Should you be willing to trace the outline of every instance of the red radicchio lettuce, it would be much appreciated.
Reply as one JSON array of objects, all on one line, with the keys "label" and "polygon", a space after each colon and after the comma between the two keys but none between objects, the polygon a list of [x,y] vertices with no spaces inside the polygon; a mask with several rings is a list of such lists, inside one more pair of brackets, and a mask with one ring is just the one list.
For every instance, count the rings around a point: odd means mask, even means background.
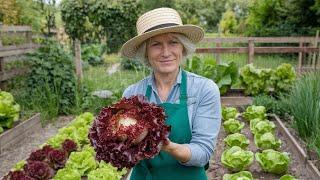
[{"label": "red radicchio lettuce", "polygon": [[63,168],[67,160],[68,156],[67,157],[67,152],[66,152],[63,150],[53,150],[49,152],[48,158],[51,165],[51,167],[52,167],[56,170],[60,168]]},{"label": "red radicchio lettuce", "polygon": [[47,163],[39,161],[29,161],[24,167],[24,169],[25,173],[31,177],[36,179],[39,180],[47,180],[53,177],[54,175],[54,171]]},{"label": "red radicchio lettuce", "polygon": [[11,171],[7,174],[9,175],[4,176],[2,180],[34,180],[34,178],[32,178],[24,173],[23,171]]},{"label": "red radicchio lettuce", "polygon": [[37,150],[32,152],[27,160],[28,161],[44,161],[46,158],[46,154],[44,150],[40,149]]},{"label": "red radicchio lettuce", "polygon": [[45,147],[44,145],[42,149],[46,155],[47,158],[49,154],[53,149],[54,151],[54,148],[53,147],[49,145],[45,145]]},{"label": "red radicchio lettuce", "polygon": [[103,108],[99,115],[95,120],[89,132],[89,139],[96,152],[96,159],[110,162],[115,166],[119,168],[125,167],[130,168],[137,164],[140,160],[152,158],[154,156],[159,153],[161,143],[166,142],[166,138],[169,136],[170,127],[165,124],[165,116],[163,108],[158,106],[153,103],[148,103],[141,94],[140,96],[133,96],[129,98],[122,98],[119,102],[108,107]]},{"label": "red radicchio lettuce", "polygon": [[69,154],[72,152],[77,150],[77,145],[73,140],[67,139],[63,142],[62,146],[64,151],[65,150]]}]

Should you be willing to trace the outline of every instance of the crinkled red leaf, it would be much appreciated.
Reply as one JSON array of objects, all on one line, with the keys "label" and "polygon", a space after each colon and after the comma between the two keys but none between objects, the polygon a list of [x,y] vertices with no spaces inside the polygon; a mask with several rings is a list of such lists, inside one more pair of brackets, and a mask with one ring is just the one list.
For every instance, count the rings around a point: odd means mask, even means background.
[{"label": "crinkled red leaf", "polygon": [[54,171],[47,163],[39,161],[30,161],[24,166],[24,170],[27,175],[38,180],[47,180],[53,177],[54,175]]},{"label": "crinkled red leaf", "polygon": [[45,151],[41,149],[39,149],[37,150],[32,152],[27,160],[28,161],[44,161],[46,158],[47,157]]},{"label": "crinkled red leaf", "polygon": [[65,150],[69,154],[72,152],[77,150],[77,145],[73,140],[67,139],[63,142],[62,146],[64,151]]},{"label": "crinkled red leaf", "polygon": [[67,154],[67,152],[63,150],[53,150],[49,152],[48,156],[49,162],[51,166],[52,167],[56,170],[60,168],[63,168],[64,167],[68,157]]},{"label": "crinkled red leaf", "polygon": [[34,180],[34,178],[32,178],[24,173],[23,171],[11,171],[7,174],[9,175],[4,176],[2,180]]},{"label": "crinkled red leaf", "polygon": [[[159,153],[161,143],[165,141],[169,135],[170,127],[165,124],[165,116],[163,108],[152,103],[148,103],[143,96],[133,96],[129,98],[122,98],[119,102],[108,107],[103,108],[100,113],[96,118],[89,132],[89,139],[96,152],[96,159],[110,162],[115,166],[121,168],[125,167],[130,168],[137,164],[140,160],[152,158]],[[125,126],[119,124],[119,119],[130,118],[136,120],[136,124]]]}]

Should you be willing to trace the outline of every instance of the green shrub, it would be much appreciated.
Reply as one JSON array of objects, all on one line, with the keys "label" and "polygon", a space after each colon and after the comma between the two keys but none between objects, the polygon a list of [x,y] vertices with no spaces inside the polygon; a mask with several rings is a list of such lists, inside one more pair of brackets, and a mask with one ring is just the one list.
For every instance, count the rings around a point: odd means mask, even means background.
[{"label": "green shrub", "polygon": [[[31,66],[31,71],[30,75],[27,80],[27,84],[29,88],[29,93],[32,95],[35,91],[40,93],[38,98],[46,98],[47,94],[46,93],[52,94],[52,95],[57,102],[57,112],[65,114],[71,113],[72,108],[75,104],[76,88],[75,89],[76,83],[75,70],[72,57],[70,53],[66,52],[60,44],[53,40],[49,39],[49,40],[43,42],[42,46],[35,52],[27,56],[30,58]],[[40,99],[36,101],[42,102]]]}]

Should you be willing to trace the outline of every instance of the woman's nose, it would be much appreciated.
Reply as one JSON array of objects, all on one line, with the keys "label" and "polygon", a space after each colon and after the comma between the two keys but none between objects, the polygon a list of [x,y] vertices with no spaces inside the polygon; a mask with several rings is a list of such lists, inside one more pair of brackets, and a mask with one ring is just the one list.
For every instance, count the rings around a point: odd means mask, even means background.
[{"label": "woman's nose", "polygon": [[164,44],[163,47],[163,51],[162,55],[165,57],[170,56],[170,47],[166,44]]}]

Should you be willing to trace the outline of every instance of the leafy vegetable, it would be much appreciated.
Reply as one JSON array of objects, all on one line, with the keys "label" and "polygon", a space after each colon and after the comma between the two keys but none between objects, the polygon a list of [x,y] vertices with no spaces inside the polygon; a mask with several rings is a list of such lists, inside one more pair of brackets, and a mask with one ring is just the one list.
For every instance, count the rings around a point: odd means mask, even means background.
[{"label": "leafy vegetable", "polygon": [[249,141],[246,137],[245,135],[238,133],[233,133],[235,134],[231,134],[227,136],[224,140],[224,141],[227,145],[228,147],[237,146],[242,147],[240,148],[244,149],[249,145]]},{"label": "leafy vegetable", "polygon": [[293,176],[288,174],[284,174],[286,175],[281,176],[279,180],[298,180]]},{"label": "leafy vegetable", "polygon": [[252,105],[248,107],[247,107],[245,112],[243,113],[243,117],[247,120],[249,121],[256,118],[265,119],[266,117],[266,110],[264,106],[258,106]]},{"label": "leafy vegetable", "polygon": [[72,152],[77,150],[77,144],[73,141],[69,139],[66,139],[62,144],[62,146],[63,150],[67,152],[69,154]]},{"label": "leafy vegetable", "polygon": [[253,180],[253,176],[252,176],[251,172],[247,171],[240,171],[240,172],[232,174],[226,174],[223,176],[223,180]]},{"label": "leafy vegetable", "polygon": [[115,167],[108,163],[108,164],[103,161],[102,160],[99,164],[99,168],[98,168],[95,170],[91,171],[88,175],[88,180],[107,180],[105,179],[112,180],[116,180],[121,179],[123,175],[127,173],[126,169],[123,169],[120,171]]},{"label": "leafy vegetable", "polygon": [[14,102],[14,98],[13,97],[9,92],[1,91],[0,92],[0,133],[3,131],[3,128],[12,128],[13,126],[14,121],[17,121],[19,118],[20,106]]},{"label": "leafy vegetable", "polygon": [[22,171],[11,171],[5,176],[4,176],[2,180],[35,180],[29,176]]},{"label": "leafy vegetable", "polygon": [[234,146],[229,149],[225,150],[222,155],[221,160],[222,164],[229,169],[233,171],[241,171],[247,168],[253,161],[254,157],[253,152],[249,151],[246,151],[237,146]]},{"label": "leafy vegetable", "polygon": [[252,130],[251,130],[253,134],[263,134],[269,132],[270,132],[274,133],[276,125],[272,122],[267,120],[262,120],[264,121],[260,121],[256,123]]},{"label": "leafy vegetable", "polygon": [[225,121],[229,119],[234,119],[238,117],[239,115],[239,114],[236,108],[232,107],[223,107],[222,110],[222,116],[224,121],[225,119]]},{"label": "leafy vegetable", "polygon": [[266,172],[268,172],[276,174],[283,174],[287,171],[290,161],[290,159],[288,153],[284,152],[279,152],[272,149],[268,149],[263,151],[261,152],[263,153],[256,153],[255,156],[256,159],[260,165],[262,169]]},{"label": "leafy vegetable", "polygon": [[252,119],[250,122],[250,129],[252,132],[254,128],[258,122],[262,121],[262,119],[258,118],[254,118],[256,119]]},{"label": "leafy vegetable", "polygon": [[83,151],[79,152],[73,152],[71,153],[67,162],[65,168],[70,168],[70,169],[78,171],[78,172],[81,176],[86,175],[91,171],[95,169],[97,164],[94,157],[90,151]]},{"label": "leafy vegetable", "polygon": [[22,160],[20,161],[14,165],[13,169],[14,171],[23,170],[24,165],[27,163],[25,160]]},{"label": "leafy vegetable", "polygon": [[49,162],[51,166],[52,167],[56,170],[64,167],[68,157],[67,154],[68,153],[63,150],[58,150],[57,149],[50,151],[50,153],[48,155]]},{"label": "leafy vegetable", "polygon": [[40,179],[43,180],[52,178],[54,175],[54,171],[47,163],[39,161],[29,161],[24,167],[24,169],[25,173],[31,177],[36,179]]},{"label": "leafy vegetable", "polygon": [[233,133],[240,132],[243,127],[244,127],[244,123],[234,119],[230,119],[226,121],[223,124],[223,126],[226,132],[230,134],[231,133]]},{"label": "leafy vegetable", "polygon": [[274,72],[271,76],[271,80],[273,84],[274,90],[274,91],[278,93],[283,92],[288,92],[293,85],[296,79],[296,76],[295,71],[291,64],[285,63],[284,63],[279,66],[278,66]]},{"label": "leafy vegetable", "polygon": [[235,62],[234,63],[233,61],[228,64],[222,63],[217,65],[216,70],[216,72],[213,78],[214,82],[216,82],[219,88],[221,94],[225,94],[231,87],[231,86],[237,82],[239,74],[238,72],[238,68]]},{"label": "leafy vegetable", "polygon": [[89,141],[88,136],[90,124],[91,124],[94,118],[93,114],[87,112],[80,115],[73,120],[69,125],[58,130],[58,133],[47,141],[47,145],[48,144],[55,148],[59,148],[61,147],[63,142],[67,139],[69,139],[75,142],[79,147],[82,145],[89,144]]},{"label": "leafy vegetable", "polygon": [[59,169],[53,179],[56,180],[81,180],[81,176],[79,172],[75,169],[65,168],[61,169]]},{"label": "leafy vegetable", "polygon": [[164,111],[161,107],[148,103],[143,96],[133,96],[129,98],[123,98],[119,102],[108,107],[103,108],[99,115],[95,120],[90,130],[89,139],[97,154],[95,159],[99,160],[103,160],[110,163],[114,166],[120,168],[126,167],[130,168],[137,164],[140,160],[153,157],[159,153],[161,143],[165,142],[169,134],[170,127],[165,124],[165,116]]},{"label": "leafy vegetable", "polygon": [[267,132],[263,134],[255,134],[254,139],[255,143],[257,147],[264,150],[267,149],[276,149],[280,148],[281,144],[281,140],[279,139],[277,140],[274,135],[274,134],[270,132]]},{"label": "leafy vegetable", "polygon": [[240,69],[240,74],[239,78],[241,86],[245,88],[245,91],[244,91],[246,95],[255,95],[268,92],[268,89],[271,84],[270,78],[272,73],[272,70],[270,69],[257,69],[251,64],[247,64],[249,65],[246,65]]},{"label": "leafy vegetable", "polygon": [[193,56],[191,59],[187,59],[184,69],[191,72],[195,73],[208,78],[214,80],[218,86],[221,94],[225,94],[231,87],[233,85],[237,82],[239,74],[238,72],[238,68],[235,62],[231,62],[227,64],[226,63],[218,64],[217,66],[215,59],[211,58],[207,58],[201,59],[197,56]]}]

